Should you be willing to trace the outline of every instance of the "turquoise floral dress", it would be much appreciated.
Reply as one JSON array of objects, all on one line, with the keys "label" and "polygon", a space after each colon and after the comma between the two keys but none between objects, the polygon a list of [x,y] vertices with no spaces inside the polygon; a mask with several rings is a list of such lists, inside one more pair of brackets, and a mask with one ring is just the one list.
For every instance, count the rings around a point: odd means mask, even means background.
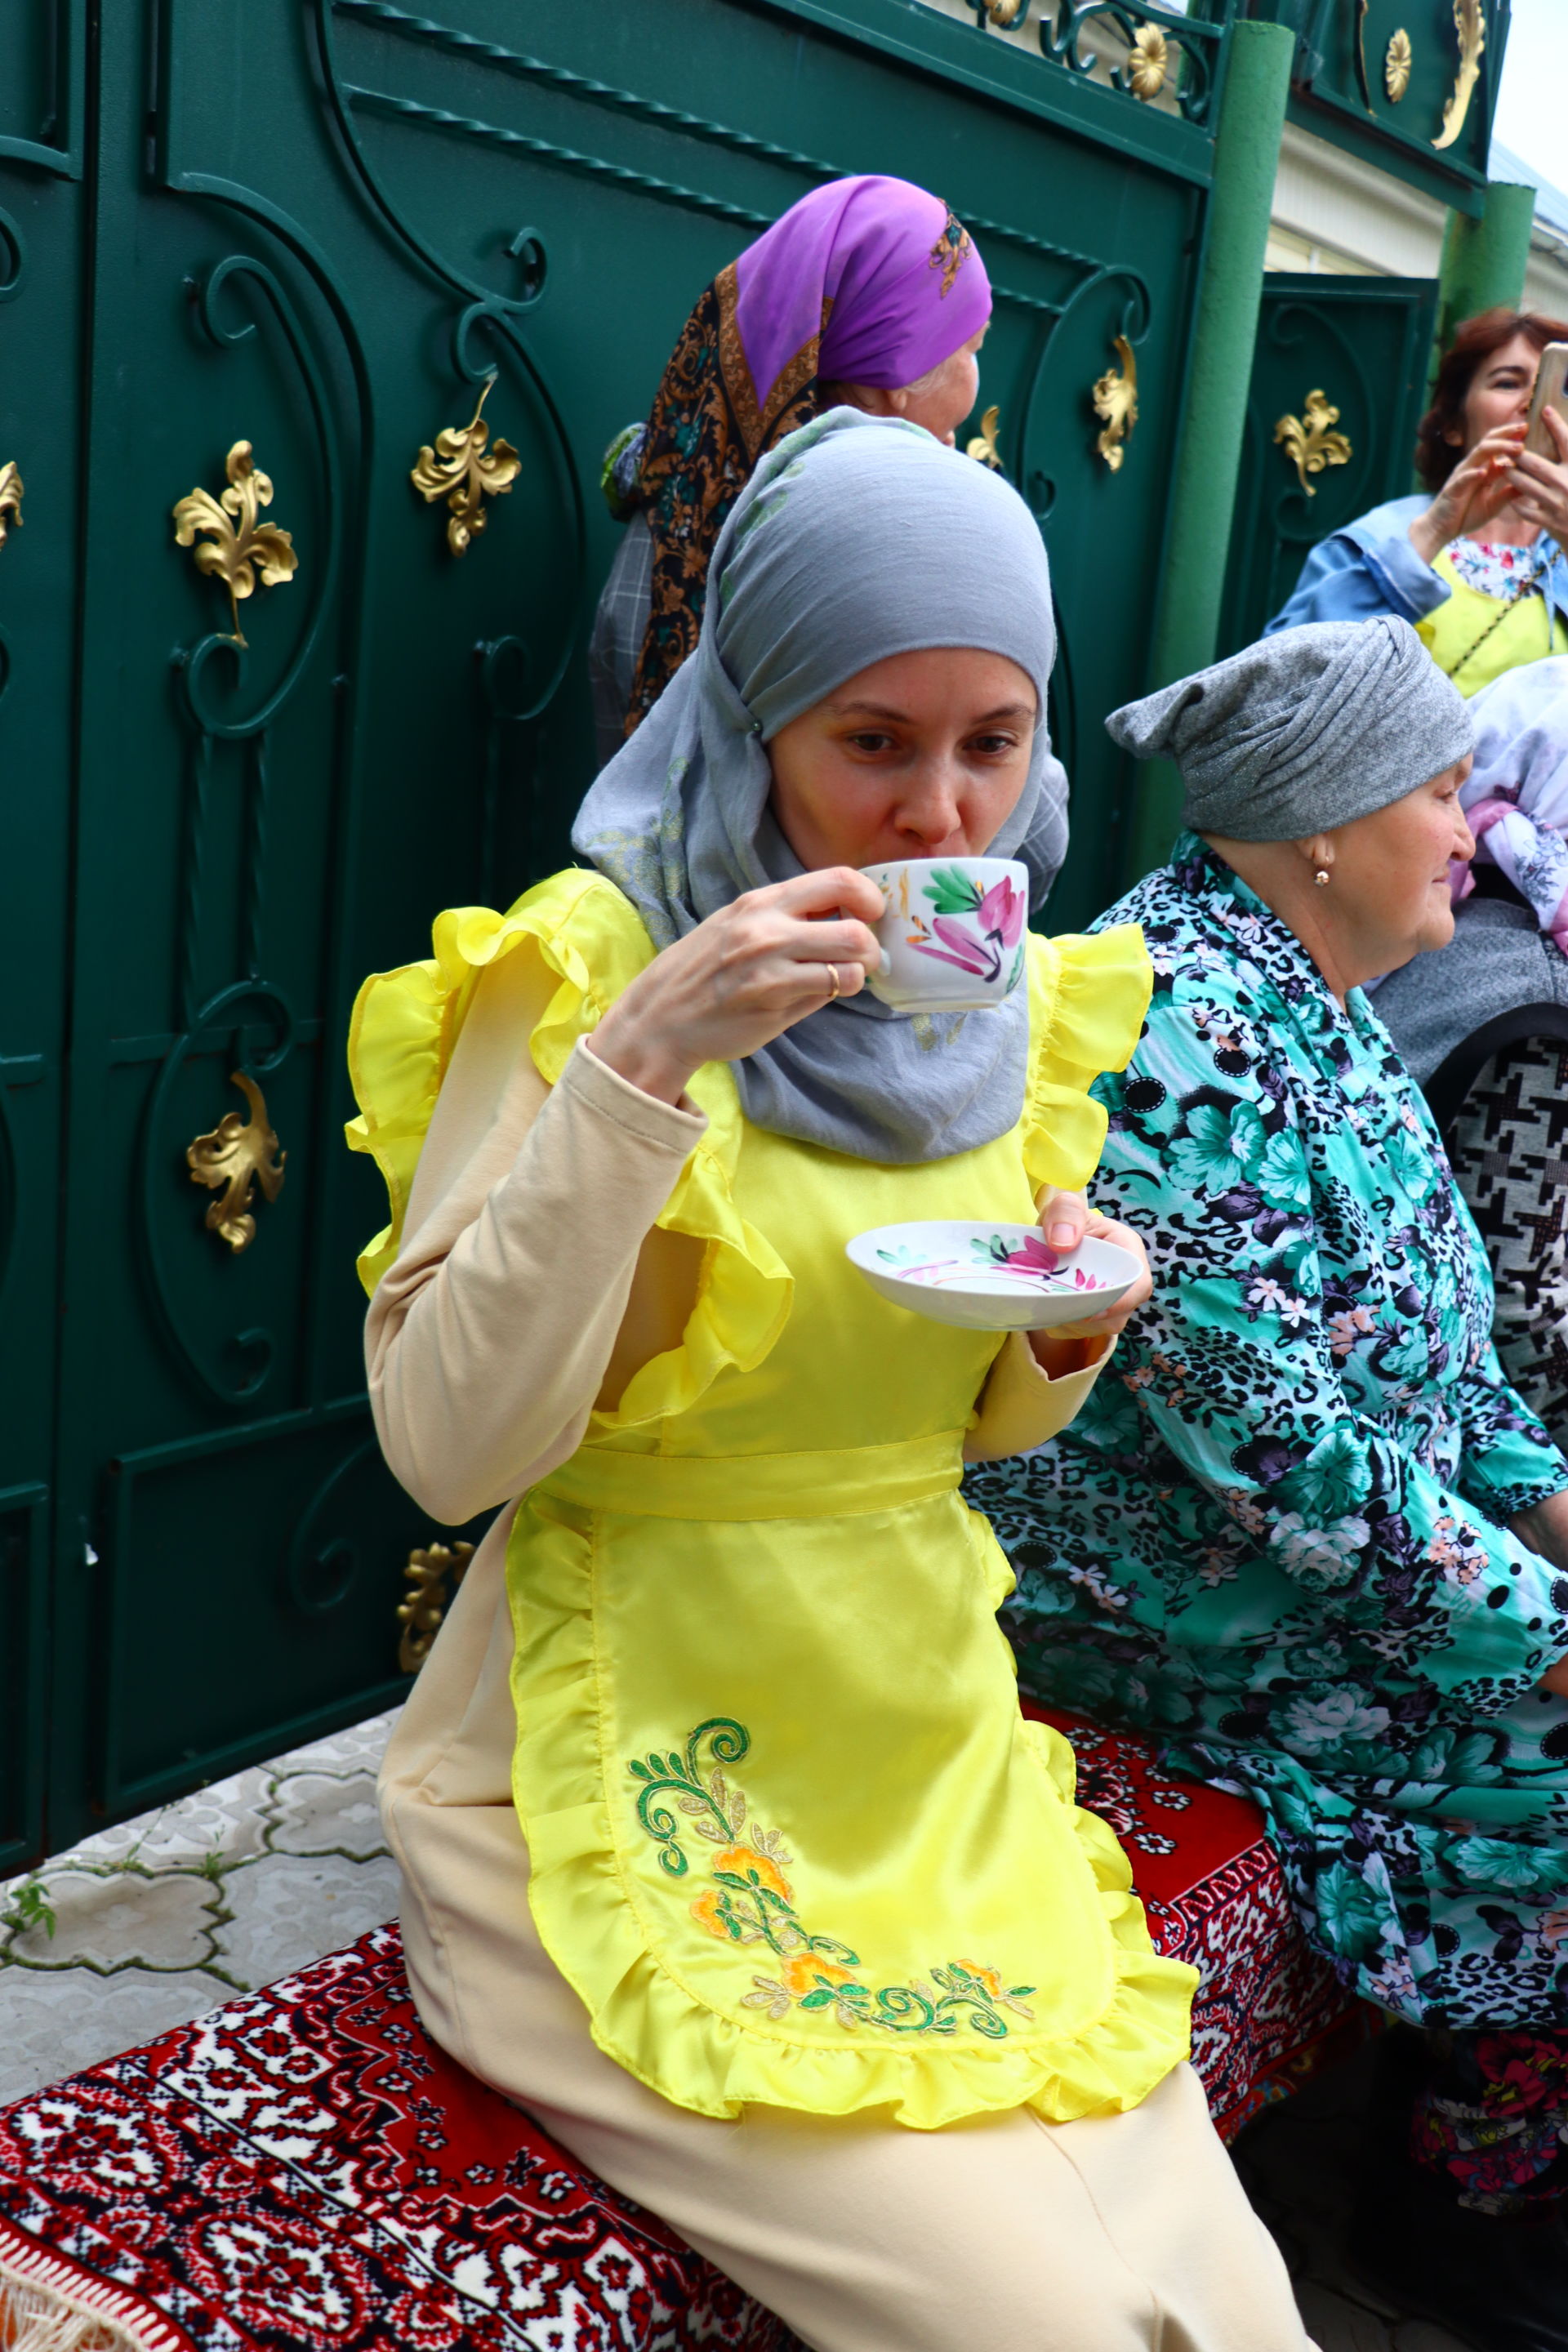
[{"label": "turquoise floral dress", "polygon": [[1414,2021],[1451,2025],[1568,2025],[1568,1705],[1538,1691],[1542,1671],[1568,1651],[1568,1580],[1507,1530],[1510,1517],[1568,1484],[1568,1465],[1502,1375],[1489,1338],[1492,1296],[1486,1258],[1420,1095],[1361,992],[1342,1011],[1298,940],[1214,852],[1185,834],[1169,867],[1145,880],[1103,921],[1142,924],[1157,975],[1146,1031],[1124,1075],[1097,1082],[1110,1124],[1094,1198],[1143,1233],[1158,1287],[1073,1426],[1039,1453],[972,1473],[969,1497],[990,1515],[1019,1581],[1006,1613],[1025,1686],[1040,1699],[1161,1734],[1172,1760],[1261,1802],[1307,1929],[1358,1991]]}]

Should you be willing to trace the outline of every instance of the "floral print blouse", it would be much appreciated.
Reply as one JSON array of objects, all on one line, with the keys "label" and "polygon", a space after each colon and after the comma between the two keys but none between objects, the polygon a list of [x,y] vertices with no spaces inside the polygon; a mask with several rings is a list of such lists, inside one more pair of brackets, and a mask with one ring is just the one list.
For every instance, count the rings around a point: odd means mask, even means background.
[{"label": "floral print blouse", "polygon": [[[1173,1758],[1264,1802],[1307,1926],[1363,1992],[1415,2017],[1527,2022],[1568,2005],[1554,1989],[1568,1900],[1568,1706],[1537,1692],[1542,1671],[1568,1650],[1568,1581],[1507,1529],[1510,1517],[1568,1483],[1568,1464],[1502,1376],[1490,1338],[1492,1291],[1485,1256],[1419,1093],[1363,993],[1339,1006],[1301,944],[1217,856],[1192,835],[1104,920],[1142,924],[1156,973],[1144,1035],[1124,1074],[1097,1082],[1110,1124],[1094,1198],[1144,1234],[1157,1286],[1075,1424],[1039,1454],[972,1475],[970,1497],[990,1513],[1019,1580],[1008,1617],[1026,1688],[1091,1716],[1163,1731]],[[1517,1917],[1505,1932],[1486,1921],[1500,1901]],[[1513,1957],[1498,1982],[1499,1937]]]}]

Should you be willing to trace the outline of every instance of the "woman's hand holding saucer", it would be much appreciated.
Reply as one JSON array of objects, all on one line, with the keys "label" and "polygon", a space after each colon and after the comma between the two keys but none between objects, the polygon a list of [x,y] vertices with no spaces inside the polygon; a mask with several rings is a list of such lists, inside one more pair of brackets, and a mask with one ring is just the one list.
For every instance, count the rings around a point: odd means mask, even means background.
[{"label": "woman's hand holding saucer", "polygon": [[1115,1340],[1132,1315],[1152,1297],[1153,1282],[1142,1240],[1135,1229],[1096,1212],[1081,1193],[1058,1190],[1041,1196],[1038,1205],[1039,1224],[1050,1249],[1068,1255],[1087,1237],[1107,1241],[1125,1249],[1137,1259],[1142,1272],[1111,1307],[1076,1322],[1029,1334],[1032,1351],[1049,1378],[1058,1378],[1096,1363],[1104,1351],[1104,1342]]},{"label": "woman's hand holding saucer", "polygon": [[594,1055],[642,1091],[672,1105],[679,1104],[689,1077],[706,1062],[742,1059],[836,997],[859,993],[869,971],[880,969],[881,950],[869,926],[882,916],[885,901],[877,887],[851,867],[835,866],[743,894],[660,952],[613,1005],[591,1037]]}]

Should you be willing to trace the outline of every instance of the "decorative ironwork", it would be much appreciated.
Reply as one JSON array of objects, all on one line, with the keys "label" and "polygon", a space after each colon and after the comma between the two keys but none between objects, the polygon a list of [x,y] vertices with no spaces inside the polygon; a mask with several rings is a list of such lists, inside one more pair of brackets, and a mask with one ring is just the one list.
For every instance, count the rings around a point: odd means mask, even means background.
[{"label": "decorative ironwork", "polygon": [[426,504],[444,498],[450,513],[446,534],[452,555],[461,558],[488,524],[485,499],[510,492],[521,470],[521,458],[514,446],[499,436],[492,450],[486,450],[489,429],[481,414],[486,397],[497,379],[492,373],[481,386],[473,416],[467,427],[442,428],[433,447],[423,444],[409,478]]},{"label": "decorative ironwork", "polygon": [[1480,60],[1485,46],[1485,18],[1483,0],[1453,0],[1453,17],[1459,47],[1459,63],[1453,92],[1445,105],[1440,133],[1430,142],[1435,149],[1443,150],[1456,143],[1462,131],[1480,70]]},{"label": "decorative ironwork", "polygon": [[1373,111],[1364,45],[1365,25],[1371,0],[1356,0],[1356,28],[1353,58],[1358,84],[1366,111],[1371,115]]},{"label": "decorative ironwork", "polygon": [[1047,16],[1041,20],[1039,37],[1042,56],[1086,76],[1100,63],[1098,53],[1083,48],[1084,27],[1097,17],[1112,26],[1126,44],[1127,55],[1109,74],[1111,86],[1146,103],[1171,89],[1183,117],[1201,125],[1208,115],[1215,70],[1228,30],[1228,22],[1215,24],[1182,16],[1135,0],[1060,0],[1054,25]]},{"label": "decorative ironwork", "polygon": [[258,509],[272,504],[273,481],[255,467],[250,441],[234,443],[225,462],[228,487],[216,499],[200,486],[177,501],[173,510],[176,545],[194,548],[194,560],[199,572],[221,578],[230,596],[234,643],[243,647],[247,644],[239,625],[238,601],[250,598],[258,583],[267,587],[289,583],[299,562],[289,530],[258,520]]},{"label": "decorative ironwork", "polygon": [[[825,183],[842,177],[847,167],[563,68],[395,5],[393,0],[316,0],[319,10],[374,23],[382,32],[466,58],[636,120],[668,127],[700,142],[786,166]],[[609,163],[546,142],[531,142],[530,151],[565,168],[608,175],[651,194],[667,196],[739,225],[767,228],[774,217],[658,180],[632,175]],[[963,219],[972,233],[991,241],[1002,238],[1022,248],[1093,270],[1096,261],[1011,225],[981,217],[965,207]],[[340,82],[332,68],[333,93],[349,103],[420,118],[435,110]],[[1009,30],[1023,26],[1030,0],[968,0],[979,13],[1012,9],[996,19]],[[520,136],[479,121],[445,115],[442,127],[474,137],[514,143]],[[1044,311],[1057,309],[997,284],[991,280],[994,297]],[[473,284],[440,264],[446,274],[475,291]]]},{"label": "decorative ironwork", "polygon": [[257,1183],[268,1202],[275,1202],[283,1186],[286,1154],[279,1151],[279,1139],[271,1127],[259,1087],[243,1072],[235,1072],[230,1081],[247,1097],[248,1118],[232,1111],[225,1115],[215,1131],[195,1139],[185,1150],[193,1181],[222,1193],[208,1205],[205,1219],[206,1228],[218,1234],[235,1254],[244,1251],[255,1237],[256,1224],[250,1207]]},{"label": "decorative ironwork", "polygon": [[994,404],[982,414],[980,433],[969,439],[966,445],[966,455],[994,470],[1003,470],[1003,462],[997,449],[995,437],[999,423],[999,406]]},{"label": "decorative ironwork", "polygon": [[1273,437],[1297,469],[1301,488],[1309,499],[1316,495],[1316,487],[1307,477],[1322,473],[1326,467],[1346,464],[1353,454],[1352,445],[1344,434],[1331,429],[1338,424],[1342,411],[1330,404],[1321,388],[1308,393],[1301,418],[1287,413],[1276,422]]},{"label": "decorative ironwork", "polygon": [[6,543],[10,526],[21,527],[23,520],[21,509],[25,490],[25,485],[15,461],[7,461],[0,469],[0,549]]},{"label": "decorative ironwork", "polygon": [[409,1591],[395,1612],[404,1629],[398,1649],[398,1671],[416,1675],[426,1660],[449,1603],[461,1583],[476,1548],[470,1542],[459,1541],[450,1545],[437,1543],[411,1550],[403,1573]]},{"label": "decorative ironwork", "polygon": [[1413,49],[1409,33],[1402,27],[1395,30],[1390,38],[1384,58],[1384,87],[1389,100],[1396,104],[1405,97],[1410,82],[1413,66]]},{"label": "decorative ironwork", "polygon": [[1096,441],[1096,451],[1113,473],[1122,467],[1126,442],[1138,422],[1137,373],[1135,354],[1125,336],[1118,333],[1112,340],[1120,367],[1108,370],[1094,383],[1091,398],[1095,414],[1102,420],[1102,428]]}]

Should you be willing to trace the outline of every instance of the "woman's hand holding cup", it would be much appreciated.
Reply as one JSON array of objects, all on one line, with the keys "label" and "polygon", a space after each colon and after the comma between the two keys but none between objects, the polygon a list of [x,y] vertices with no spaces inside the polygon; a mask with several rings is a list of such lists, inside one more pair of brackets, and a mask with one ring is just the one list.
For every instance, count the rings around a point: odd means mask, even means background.
[{"label": "woman's hand holding cup", "polygon": [[742,1059],[836,997],[857,994],[883,959],[871,926],[884,914],[883,894],[865,877],[848,866],[834,866],[745,893],[661,952],[623,992],[592,1034],[593,1054],[642,1091],[672,1105],[679,1104],[690,1076],[706,1062]]}]

